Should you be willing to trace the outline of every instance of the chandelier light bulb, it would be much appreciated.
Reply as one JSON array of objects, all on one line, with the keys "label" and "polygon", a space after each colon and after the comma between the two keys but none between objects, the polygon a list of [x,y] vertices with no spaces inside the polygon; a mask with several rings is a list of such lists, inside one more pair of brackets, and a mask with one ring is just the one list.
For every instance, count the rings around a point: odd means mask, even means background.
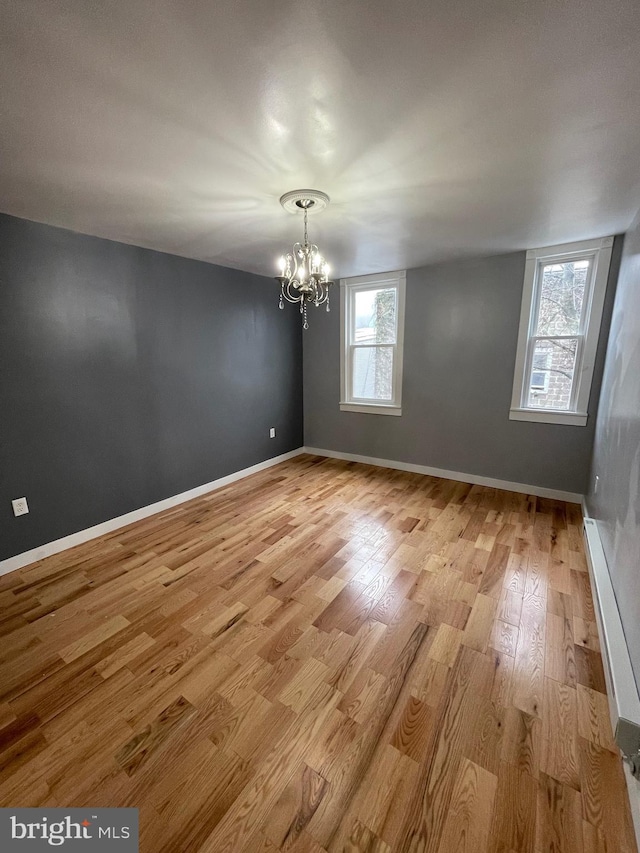
[{"label": "chandelier light bulb", "polygon": [[280,270],[280,275],[284,275],[285,270],[286,266],[286,261],[284,256],[281,256],[278,261],[278,266]]}]

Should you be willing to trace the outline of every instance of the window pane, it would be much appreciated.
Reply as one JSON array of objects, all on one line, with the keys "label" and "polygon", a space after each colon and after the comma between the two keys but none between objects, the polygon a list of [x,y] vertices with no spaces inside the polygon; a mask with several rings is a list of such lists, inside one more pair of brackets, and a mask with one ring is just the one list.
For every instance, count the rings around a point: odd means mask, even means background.
[{"label": "window pane", "polygon": [[541,272],[540,295],[536,332],[536,336],[549,335],[574,335],[580,333],[580,321],[586,286],[591,265],[591,260],[580,260],[544,265]]},{"label": "window pane", "polygon": [[535,351],[533,355],[532,362],[534,370],[548,370],[551,358],[550,348],[546,347]]},{"label": "window pane", "polygon": [[380,347],[358,347],[353,350],[353,397],[358,398],[388,401],[393,400],[392,389],[393,367],[393,347],[384,346]]},{"label": "window pane", "polygon": [[546,391],[548,386],[548,372],[544,371],[533,371],[532,375],[531,386],[532,389],[540,390],[541,389]]},{"label": "window pane", "polygon": [[547,391],[548,386],[550,361],[551,353],[545,350],[534,352],[532,362],[531,389]]},{"label": "window pane", "polygon": [[354,343],[396,343],[396,288],[391,288],[380,289],[362,290],[355,291],[354,319],[355,323]]},{"label": "window pane", "polygon": [[540,340],[536,342],[532,360],[532,365],[529,383],[527,406],[536,408],[567,410],[570,406],[578,339],[564,339],[562,340]]}]

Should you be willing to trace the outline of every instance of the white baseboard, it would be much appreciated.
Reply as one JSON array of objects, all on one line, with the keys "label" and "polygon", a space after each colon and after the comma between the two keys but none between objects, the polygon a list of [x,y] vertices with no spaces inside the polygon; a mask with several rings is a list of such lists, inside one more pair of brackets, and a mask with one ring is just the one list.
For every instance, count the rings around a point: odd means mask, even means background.
[{"label": "white baseboard", "polygon": [[310,447],[301,447],[214,481],[133,511],[11,557],[0,562],[0,576],[122,527],[178,505],[304,453],[423,474],[537,496],[580,503],[583,497],[578,494],[484,477],[414,464]]},{"label": "white baseboard", "polygon": [[488,487],[574,503],[581,503],[583,498],[581,494],[492,478],[409,463],[310,447],[304,447],[305,452],[316,455],[373,465],[388,468],[422,474]]},{"label": "white baseboard", "polygon": [[306,450],[302,447],[269,459],[255,465],[173,496],[53,541],[6,559],[0,562],[0,576],[60,552],[84,543],[90,540],[183,503],[302,454]]}]

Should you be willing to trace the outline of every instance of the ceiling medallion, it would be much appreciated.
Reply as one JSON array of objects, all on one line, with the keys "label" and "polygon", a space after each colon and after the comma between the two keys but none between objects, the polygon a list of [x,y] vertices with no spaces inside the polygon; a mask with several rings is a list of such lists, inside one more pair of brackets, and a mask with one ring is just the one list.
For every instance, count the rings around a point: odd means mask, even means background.
[{"label": "ceiling medallion", "polygon": [[330,269],[328,264],[321,254],[317,245],[309,243],[307,222],[309,214],[320,212],[329,204],[329,196],[322,192],[315,190],[304,189],[288,192],[279,199],[284,209],[292,213],[304,213],[304,234],[302,243],[296,241],[291,252],[279,258],[280,275],[276,276],[281,286],[279,305],[280,309],[284,309],[284,301],[299,304],[303,320],[303,328],[308,330],[307,309],[308,303],[317,307],[324,304],[329,312],[329,288],[334,282],[328,278]]}]

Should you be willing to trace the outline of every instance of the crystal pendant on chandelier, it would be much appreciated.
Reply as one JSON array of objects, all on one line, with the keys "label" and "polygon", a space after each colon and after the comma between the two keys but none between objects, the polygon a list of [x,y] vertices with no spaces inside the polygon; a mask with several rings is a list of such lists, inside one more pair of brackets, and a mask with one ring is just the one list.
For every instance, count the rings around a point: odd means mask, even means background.
[{"label": "crystal pendant on chandelier", "polygon": [[304,231],[303,242],[295,243],[292,251],[281,257],[279,261],[280,275],[276,276],[281,286],[279,305],[280,309],[284,309],[284,301],[299,304],[303,322],[303,328],[308,330],[307,307],[310,303],[316,307],[324,304],[329,312],[329,289],[333,282],[329,277],[329,266],[316,245],[309,242],[308,235],[308,213],[322,210],[329,202],[329,197],[324,193],[314,190],[297,190],[284,194],[280,200],[283,207],[290,212],[303,212],[304,220]]}]

